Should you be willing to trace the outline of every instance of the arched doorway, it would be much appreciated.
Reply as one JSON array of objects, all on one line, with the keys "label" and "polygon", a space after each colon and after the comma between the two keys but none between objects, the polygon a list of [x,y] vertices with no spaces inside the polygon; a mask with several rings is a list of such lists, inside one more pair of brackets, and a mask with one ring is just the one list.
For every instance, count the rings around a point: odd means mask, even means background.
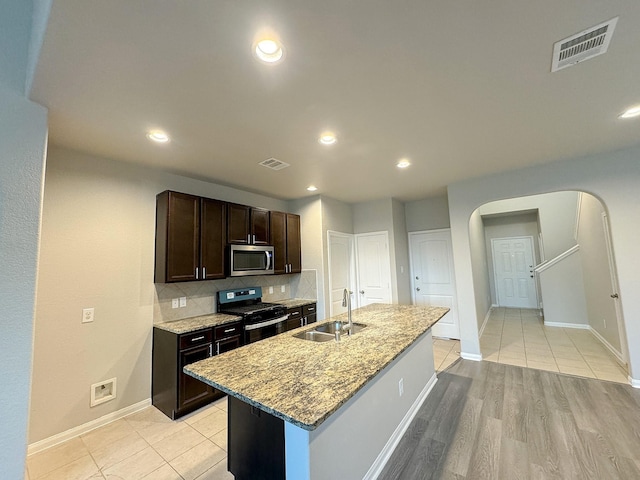
[{"label": "arched doorway", "polygon": [[[474,288],[480,292],[486,292],[487,302],[491,307],[480,328],[480,347],[483,359],[505,363],[621,382],[627,382],[627,348],[623,322],[618,304],[614,256],[610,246],[606,208],[596,197],[583,192],[567,191],[490,202],[479,207],[471,217],[469,230],[472,237],[472,262],[478,271],[474,271]],[[505,247],[523,239],[531,239],[530,259]],[[523,308],[511,301],[519,292],[534,295],[534,301]]]}]

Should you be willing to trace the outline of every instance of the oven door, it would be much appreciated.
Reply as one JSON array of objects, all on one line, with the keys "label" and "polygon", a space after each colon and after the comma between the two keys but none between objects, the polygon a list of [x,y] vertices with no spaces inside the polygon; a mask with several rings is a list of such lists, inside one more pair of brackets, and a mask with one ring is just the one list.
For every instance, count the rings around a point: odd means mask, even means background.
[{"label": "oven door", "polygon": [[245,332],[245,344],[253,343],[260,340],[271,337],[284,332],[286,329],[286,321],[288,320],[289,314],[283,316],[253,324],[246,324],[244,328]]}]

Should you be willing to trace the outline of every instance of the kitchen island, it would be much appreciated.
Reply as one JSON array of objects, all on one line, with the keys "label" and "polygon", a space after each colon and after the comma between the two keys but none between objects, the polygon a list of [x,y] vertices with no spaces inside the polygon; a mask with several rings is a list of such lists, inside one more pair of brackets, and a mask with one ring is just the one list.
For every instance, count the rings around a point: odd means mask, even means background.
[{"label": "kitchen island", "polygon": [[[245,461],[240,469],[237,460],[243,455],[244,441],[258,440],[251,448],[255,458],[277,468],[268,472],[259,466],[262,478],[316,479],[339,478],[375,478],[436,381],[430,328],[448,312],[447,308],[375,304],[353,311],[353,321],[367,326],[352,336],[343,335],[341,340],[318,343],[294,337],[296,333],[315,327],[305,327],[184,367],[186,373],[230,395],[229,406],[229,467],[238,480],[250,478]],[[345,313],[322,323],[347,320]]]}]

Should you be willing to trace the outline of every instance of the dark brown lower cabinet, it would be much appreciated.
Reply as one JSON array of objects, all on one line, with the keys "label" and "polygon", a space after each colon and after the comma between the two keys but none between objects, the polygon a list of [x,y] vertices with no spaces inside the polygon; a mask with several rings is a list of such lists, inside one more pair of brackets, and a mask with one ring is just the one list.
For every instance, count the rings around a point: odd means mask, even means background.
[{"label": "dark brown lower cabinet", "polygon": [[[215,354],[214,346],[215,342],[213,328],[208,328],[184,334],[178,334],[154,327],[153,334],[152,375],[152,404],[169,417],[175,419],[193,411],[223,396],[223,393],[188,375],[183,372],[183,367],[187,365],[207,358]],[[236,342],[229,345],[239,346],[239,336]]]},{"label": "dark brown lower cabinet", "polygon": [[228,400],[228,470],[235,476],[235,480],[285,480],[285,452],[284,421],[242,401],[230,396]]}]

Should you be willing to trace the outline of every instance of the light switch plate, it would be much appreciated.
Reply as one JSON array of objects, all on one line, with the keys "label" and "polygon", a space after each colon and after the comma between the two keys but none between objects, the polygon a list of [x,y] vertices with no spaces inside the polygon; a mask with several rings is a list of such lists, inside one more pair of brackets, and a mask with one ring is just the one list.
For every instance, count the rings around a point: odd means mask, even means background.
[{"label": "light switch plate", "polygon": [[179,306],[182,307],[186,307],[187,299],[186,297],[180,297],[179,300]]},{"label": "light switch plate", "polygon": [[174,309],[179,307],[179,300],[178,298],[174,298],[173,300],[172,298],[172,308]]},{"label": "light switch plate", "polygon": [[285,293],[286,289],[286,287],[287,286],[283,285],[281,287],[281,292],[284,293]]}]

